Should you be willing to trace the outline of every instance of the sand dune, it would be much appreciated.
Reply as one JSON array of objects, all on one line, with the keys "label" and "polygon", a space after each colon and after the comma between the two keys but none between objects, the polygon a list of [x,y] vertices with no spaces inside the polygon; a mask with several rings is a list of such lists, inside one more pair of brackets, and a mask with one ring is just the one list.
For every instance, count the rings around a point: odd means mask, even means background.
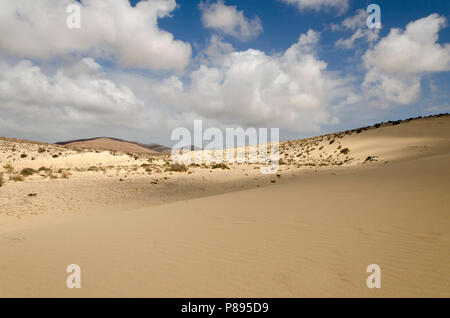
[{"label": "sand dune", "polygon": [[[150,164],[147,157],[114,156],[108,153],[99,154],[115,168],[96,171],[71,168],[69,179],[32,176],[19,183],[9,180],[0,189],[0,225],[0,296],[129,297],[415,297],[450,297],[450,198],[448,191],[450,184],[450,118],[445,116],[438,118],[427,118],[355,132],[332,134],[304,140],[284,142],[280,146],[285,163],[280,168],[279,176],[262,176],[255,165],[230,165],[230,171],[206,167],[190,167],[187,173],[166,172],[167,162],[152,159],[150,173],[142,162]],[[19,151],[10,152],[11,143],[4,141],[2,162],[9,162],[14,169],[37,160],[53,160],[76,157],[79,153],[69,151],[60,158],[17,158]],[[82,268],[82,288],[77,290],[66,289],[67,265],[76,263]],[[377,263],[382,268],[382,289],[366,288],[366,266]],[[37,191],[37,197],[27,197],[28,191]],[[25,211],[39,211],[31,216]],[[115,166],[114,160],[125,160]],[[65,211],[58,218],[57,210]]]}]

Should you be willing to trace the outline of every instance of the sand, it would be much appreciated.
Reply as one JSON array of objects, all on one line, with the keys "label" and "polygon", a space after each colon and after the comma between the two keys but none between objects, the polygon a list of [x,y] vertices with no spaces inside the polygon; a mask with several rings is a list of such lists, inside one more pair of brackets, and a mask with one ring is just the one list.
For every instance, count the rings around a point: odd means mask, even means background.
[{"label": "sand", "polygon": [[[52,179],[33,176],[22,182],[7,181],[0,189],[0,225],[0,297],[325,297],[450,297],[450,198],[448,191],[450,184],[450,118],[446,116],[411,121],[345,135],[327,135],[308,140],[285,142],[281,147],[287,158],[278,176],[262,176],[254,166],[248,164],[232,166],[227,170],[204,168],[189,168],[191,174],[166,172],[150,173],[132,170],[133,162],[146,162],[146,158],[135,159],[103,153],[83,154],[95,158],[98,154],[112,166],[116,159],[128,175],[125,181],[117,181],[117,167],[105,171],[73,171],[69,178]],[[78,263],[82,272],[82,289],[66,288],[66,266]],[[380,289],[366,288],[366,269],[369,264],[378,264],[382,270],[382,285]],[[39,193],[36,197],[27,197],[26,193],[33,190]],[[25,164],[18,159],[11,163],[17,166]],[[341,155],[339,147],[351,150]],[[41,211],[33,216],[26,211],[34,210]],[[309,147],[307,157],[297,157],[299,153],[306,153]],[[81,155],[73,152],[66,157]],[[159,184],[150,184],[157,178]]]}]

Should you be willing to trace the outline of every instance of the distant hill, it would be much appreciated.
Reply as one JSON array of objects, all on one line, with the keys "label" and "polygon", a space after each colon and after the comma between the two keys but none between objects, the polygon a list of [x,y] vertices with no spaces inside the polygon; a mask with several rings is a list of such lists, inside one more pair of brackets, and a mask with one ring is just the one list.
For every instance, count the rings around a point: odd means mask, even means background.
[{"label": "distant hill", "polygon": [[116,138],[108,137],[97,137],[95,138],[74,140],[61,142],[57,142],[56,144],[70,147],[83,148],[95,149],[102,150],[111,150],[123,152],[155,154],[161,154],[167,152],[170,148],[154,143],[146,145],[131,141],[124,140]]},{"label": "distant hill", "polygon": [[153,150],[160,153],[164,153],[171,152],[171,148],[161,145],[153,143],[151,144],[147,144],[149,145],[142,144],[142,146],[148,149]]}]

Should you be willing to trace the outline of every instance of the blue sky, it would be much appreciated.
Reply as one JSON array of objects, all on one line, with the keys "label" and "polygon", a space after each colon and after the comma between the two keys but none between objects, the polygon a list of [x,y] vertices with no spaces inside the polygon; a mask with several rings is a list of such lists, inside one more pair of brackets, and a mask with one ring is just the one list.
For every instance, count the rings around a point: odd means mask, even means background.
[{"label": "blue sky", "polygon": [[[449,111],[450,55],[449,1],[396,1],[318,0],[313,5],[307,0],[215,0],[205,1],[179,0],[154,0],[147,3],[120,1],[81,1],[81,28],[77,30],[63,28],[61,24],[67,16],[66,6],[77,2],[63,0],[56,5],[48,0],[37,3],[21,0],[13,3],[3,3],[4,21],[0,21],[0,32],[12,34],[0,41],[0,65],[4,74],[0,78],[3,100],[0,118],[0,135],[54,141],[104,135],[147,142],[153,141],[171,145],[170,132],[178,126],[191,127],[195,119],[203,119],[206,126],[229,127],[280,127],[282,138],[296,138],[367,125],[376,122]],[[380,5],[382,28],[375,32],[365,26],[366,8],[371,3]],[[49,121],[49,114],[59,120]],[[18,88],[12,89],[13,80]]]},{"label": "blue sky", "polygon": [[[434,0],[427,1],[419,0],[390,0],[368,1],[351,0],[349,8],[344,15],[333,14],[333,8],[326,12],[300,11],[279,1],[263,0],[228,0],[225,4],[236,6],[250,17],[259,16],[263,22],[264,32],[255,39],[244,43],[227,36],[227,41],[231,42],[237,49],[242,50],[252,48],[271,53],[279,52],[285,50],[296,41],[300,34],[304,33],[311,29],[323,32],[319,56],[328,63],[330,69],[363,76],[355,62],[355,51],[367,48],[367,44],[363,43],[355,49],[347,50],[336,48],[334,44],[344,33],[329,31],[330,24],[338,24],[348,17],[353,15],[357,9],[364,9],[371,4],[377,4],[381,7],[383,28],[380,32],[380,36],[386,36],[392,28],[403,28],[410,22],[427,16],[436,13],[449,18],[450,14],[450,1]],[[161,27],[169,31],[182,40],[199,44],[199,51],[213,31],[204,28],[201,22],[201,13],[198,9],[198,1],[186,0],[180,0],[174,17],[162,19],[160,23]],[[374,118],[369,118],[349,124],[345,123],[340,126],[344,129],[372,123],[375,120],[390,120],[395,118],[425,115],[431,112],[423,107],[422,101],[433,100],[435,104],[450,105],[450,71],[427,76],[423,81],[433,80],[439,87],[439,94],[431,94],[427,88],[423,88],[423,98],[420,102],[412,104],[408,107],[391,110]],[[440,31],[438,43],[443,44],[450,42],[450,28],[447,27]],[[136,1],[130,1],[134,6]]]}]

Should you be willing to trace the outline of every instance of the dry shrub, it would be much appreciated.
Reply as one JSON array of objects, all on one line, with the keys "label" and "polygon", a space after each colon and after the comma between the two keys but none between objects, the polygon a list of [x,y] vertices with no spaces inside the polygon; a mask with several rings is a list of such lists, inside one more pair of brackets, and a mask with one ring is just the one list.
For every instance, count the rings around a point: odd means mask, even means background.
[{"label": "dry shrub", "polygon": [[16,174],[17,175],[10,176],[10,180],[17,182],[22,181],[24,181],[24,177],[20,175]]},{"label": "dry shrub", "polygon": [[68,179],[71,174],[70,172],[66,171],[62,171],[61,173],[61,177],[65,179]]},{"label": "dry shrub", "polygon": [[226,164],[222,163],[217,163],[219,164],[215,164],[210,168],[213,169],[217,169],[230,170],[230,169]]},{"label": "dry shrub", "polygon": [[167,167],[166,167],[165,171],[174,172],[186,172],[188,171],[188,167],[184,164],[173,163],[175,164],[171,164]]},{"label": "dry shrub", "polygon": [[36,171],[34,169],[30,168],[24,168],[20,173],[22,176],[27,177],[33,175]]},{"label": "dry shrub", "polygon": [[6,171],[8,173],[12,173],[14,172],[14,168],[9,164],[4,165],[3,167]]}]

